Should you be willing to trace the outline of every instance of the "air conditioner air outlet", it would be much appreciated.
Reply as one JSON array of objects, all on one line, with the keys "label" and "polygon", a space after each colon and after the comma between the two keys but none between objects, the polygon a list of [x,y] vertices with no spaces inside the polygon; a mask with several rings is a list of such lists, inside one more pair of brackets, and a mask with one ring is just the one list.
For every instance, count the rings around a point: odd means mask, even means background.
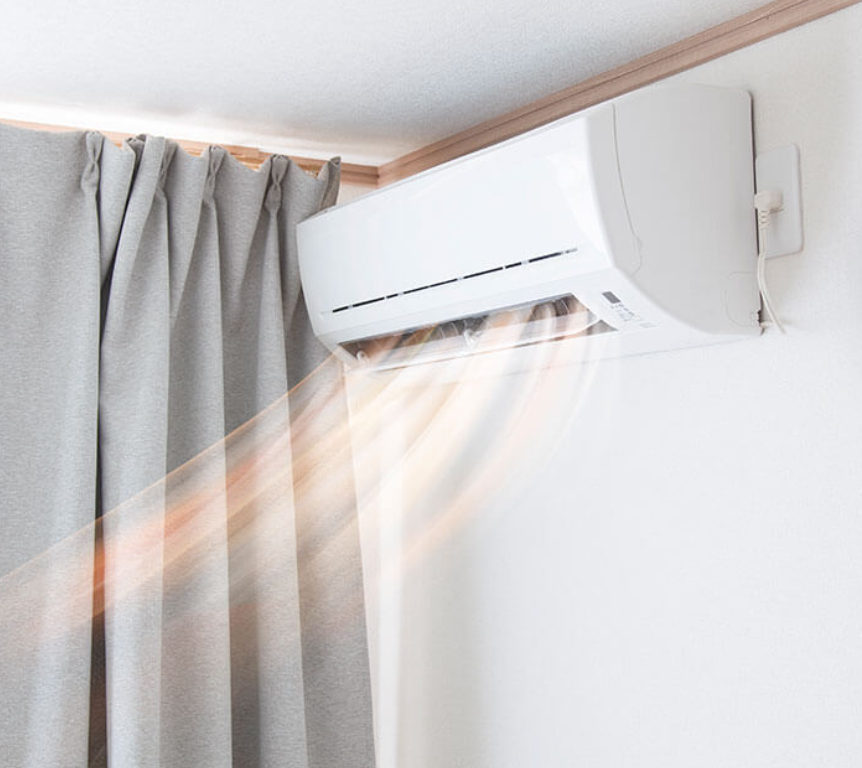
[{"label": "air conditioner air outlet", "polygon": [[572,294],[563,294],[538,301],[516,305],[389,334],[371,337],[340,344],[341,349],[353,360],[362,364],[370,364],[379,369],[401,367],[417,360],[436,360],[449,359],[471,353],[488,352],[577,336],[611,332],[617,330],[601,320]]}]

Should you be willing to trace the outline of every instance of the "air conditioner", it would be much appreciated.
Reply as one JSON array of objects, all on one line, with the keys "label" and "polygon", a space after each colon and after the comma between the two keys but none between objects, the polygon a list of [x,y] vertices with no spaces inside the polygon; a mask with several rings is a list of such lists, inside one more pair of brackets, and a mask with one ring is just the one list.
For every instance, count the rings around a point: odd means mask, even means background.
[{"label": "air conditioner", "polygon": [[725,341],[759,334],[759,296],[757,287],[751,104],[747,92],[696,85],[653,87],[597,106],[320,213],[298,226],[299,265],[305,299],[317,337],[346,362],[388,368],[564,338],[580,338],[587,356],[641,353]]}]

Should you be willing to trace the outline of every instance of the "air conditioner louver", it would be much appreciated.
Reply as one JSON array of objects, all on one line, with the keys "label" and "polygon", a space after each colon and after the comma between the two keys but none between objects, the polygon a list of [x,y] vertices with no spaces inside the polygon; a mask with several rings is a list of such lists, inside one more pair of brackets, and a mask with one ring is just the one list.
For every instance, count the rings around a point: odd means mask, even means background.
[{"label": "air conditioner louver", "polygon": [[523,346],[539,342],[616,330],[602,321],[569,293],[537,303],[519,305],[392,334],[363,339],[342,345],[342,349],[358,362],[382,369],[404,366],[411,363],[436,361],[465,355]]}]

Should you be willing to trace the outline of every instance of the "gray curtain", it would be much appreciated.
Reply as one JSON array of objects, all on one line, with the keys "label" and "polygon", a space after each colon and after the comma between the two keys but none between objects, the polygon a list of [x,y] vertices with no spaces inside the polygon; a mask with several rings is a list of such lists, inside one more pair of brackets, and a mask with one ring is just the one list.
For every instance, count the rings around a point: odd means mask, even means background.
[{"label": "gray curtain", "polygon": [[0,718],[0,765],[21,768],[98,765],[116,768],[267,766],[330,768],[373,766],[371,711],[361,572],[349,450],[318,450],[347,420],[339,370],[313,339],[301,298],[295,243],[295,224],[335,200],[339,172],[333,161],[314,179],[285,157],[272,157],[255,173],[215,147],[196,159],[164,139],[142,136],[119,148],[95,133],[47,134],[0,126]]}]

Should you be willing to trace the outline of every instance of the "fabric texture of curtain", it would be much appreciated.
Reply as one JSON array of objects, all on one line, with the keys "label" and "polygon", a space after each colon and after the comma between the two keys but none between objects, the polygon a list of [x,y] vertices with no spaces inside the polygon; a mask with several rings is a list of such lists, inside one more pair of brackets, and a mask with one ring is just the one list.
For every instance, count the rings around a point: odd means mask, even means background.
[{"label": "fabric texture of curtain", "polygon": [[0,764],[22,768],[99,765],[117,768],[268,766],[307,768],[363,768],[374,763],[362,578],[349,453],[344,431],[346,408],[338,370],[312,336],[301,297],[295,245],[295,224],[335,201],[339,173],[333,161],[314,179],[285,157],[272,157],[255,173],[216,147],[195,158],[164,139],[142,136],[118,148],[96,133],[47,134],[0,126],[0,691]]}]

